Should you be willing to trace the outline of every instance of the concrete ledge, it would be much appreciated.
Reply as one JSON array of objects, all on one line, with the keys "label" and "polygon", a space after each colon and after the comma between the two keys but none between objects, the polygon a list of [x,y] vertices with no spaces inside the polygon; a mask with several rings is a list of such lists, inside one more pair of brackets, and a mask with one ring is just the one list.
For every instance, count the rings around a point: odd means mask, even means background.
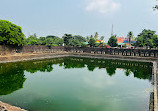
[{"label": "concrete ledge", "polygon": [[0,56],[0,63],[13,62],[21,61],[32,60],[45,59],[49,58],[62,57],[66,57],[70,56],[75,57],[81,57],[96,58],[111,59],[127,60],[132,61],[147,62],[153,62],[157,60],[158,60],[158,58],[150,57],[142,57],[128,56],[124,56],[112,55],[102,54],[98,54],[82,53],[74,53],[63,52],[59,53],[52,53],[36,54],[22,54],[16,55],[4,56]]},{"label": "concrete ledge", "polygon": [[156,102],[158,102],[157,98],[158,100],[157,93],[157,71],[158,73],[157,66],[158,68],[157,64],[158,64],[155,60],[153,63],[153,69],[154,73],[153,71],[154,75],[154,111],[158,111],[158,103]]}]

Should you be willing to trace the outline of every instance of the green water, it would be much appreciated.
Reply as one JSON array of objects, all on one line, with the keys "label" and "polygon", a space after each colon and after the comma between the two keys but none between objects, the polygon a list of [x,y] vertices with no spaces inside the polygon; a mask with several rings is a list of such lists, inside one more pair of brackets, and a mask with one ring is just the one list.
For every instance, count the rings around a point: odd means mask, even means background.
[{"label": "green water", "polygon": [[76,58],[60,58],[52,59],[37,61],[32,61],[12,63],[0,64],[0,101],[6,102],[10,104],[15,105],[30,111],[148,111],[149,107],[149,103],[150,93],[152,90],[151,79],[152,67],[152,63],[144,63],[124,61],[110,60],[95,59],[81,58]]}]

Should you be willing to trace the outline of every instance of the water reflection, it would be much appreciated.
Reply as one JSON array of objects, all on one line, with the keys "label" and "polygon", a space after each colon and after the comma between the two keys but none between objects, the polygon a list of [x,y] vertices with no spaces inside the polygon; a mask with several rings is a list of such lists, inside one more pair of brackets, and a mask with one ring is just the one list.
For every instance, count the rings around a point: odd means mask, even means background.
[{"label": "water reflection", "polygon": [[17,90],[21,88],[23,88],[23,84],[26,79],[24,76],[24,71],[21,65],[19,64],[14,63],[10,63],[8,64],[1,64],[0,73],[0,95],[6,95],[12,93],[12,92]]},{"label": "water reflection", "polygon": [[59,58],[51,59],[36,61],[28,61],[22,62],[10,63],[0,64],[0,95],[6,95],[11,93],[22,88],[23,88],[23,83],[24,83],[26,79],[24,74],[24,70],[25,71],[32,73],[32,74],[38,71],[43,72],[49,72],[53,71],[53,66],[54,64],[58,64],[60,66],[66,68],[64,69],[77,68],[81,68],[88,67],[86,68],[90,71],[94,71],[96,67],[97,68],[102,69],[102,68],[106,68],[106,70],[109,75],[109,76],[113,76],[115,73],[117,68],[120,68],[120,70],[124,70],[125,75],[128,76],[133,73],[134,75],[134,77],[141,79],[148,79],[150,82],[151,78],[152,68],[152,63],[148,63],[142,62],[144,63],[136,62],[125,61],[117,60],[112,60],[96,59],[84,58],[80,58],[70,57],[72,58],[66,57],[68,58]]}]

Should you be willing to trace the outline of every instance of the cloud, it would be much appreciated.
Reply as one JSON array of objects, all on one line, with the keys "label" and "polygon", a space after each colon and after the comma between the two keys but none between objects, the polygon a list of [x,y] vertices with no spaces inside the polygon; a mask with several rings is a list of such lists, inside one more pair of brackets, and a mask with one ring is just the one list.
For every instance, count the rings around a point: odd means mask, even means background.
[{"label": "cloud", "polygon": [[95,75],[95,78],[94,76],[90,76],[89,74],[89,76],[85,76],[83,79],[84,84],[85,82],[85,86],[88,85],[86,86],[96,88],[103,89],[104,89],[112,86],[116,84],[115,80],[114,79],[110,77],[106,77],[106,81],[105,78],[105,77],[104,73],[99,74]]},{"label": "cloud", "polygon": [[97,13],[105,14],[114,12],[120,9],[120,5],[121,7],[120,3],[118,3],[112,0],[89,0],[87,5],[85,9],[87,10],[85,11],[99,12]]}]

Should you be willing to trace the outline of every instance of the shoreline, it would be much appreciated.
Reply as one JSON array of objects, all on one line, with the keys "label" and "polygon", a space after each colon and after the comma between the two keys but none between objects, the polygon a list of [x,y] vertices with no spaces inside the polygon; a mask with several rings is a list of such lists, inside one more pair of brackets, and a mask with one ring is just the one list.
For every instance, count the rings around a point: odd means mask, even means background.
[{"label": "shoreline", "polygon": [[28,111],[23,109],[22,109],[19,107],[10,105],[1,101],[0,102],[0,111]]},{"label": "shoreline", "polygon": [[36,53],[32,54],[28,53],[29,54],[20,54],[12,55],[0,56],[0,63],[18,62],[23,61],[35,60],[48,59],[62,57],[79,57],[94,58],[110,59],[119,60],[133,61],[144,62],[151,62],[158,61],[158,58],[156,57],[148,57],[132,56],[127,56],[117,55],[101,54],[97,54],[81,53],[75,53],[63,52],[59,52],[57,53],[46,53],[42,54],[40,53],[34,54]]}]

